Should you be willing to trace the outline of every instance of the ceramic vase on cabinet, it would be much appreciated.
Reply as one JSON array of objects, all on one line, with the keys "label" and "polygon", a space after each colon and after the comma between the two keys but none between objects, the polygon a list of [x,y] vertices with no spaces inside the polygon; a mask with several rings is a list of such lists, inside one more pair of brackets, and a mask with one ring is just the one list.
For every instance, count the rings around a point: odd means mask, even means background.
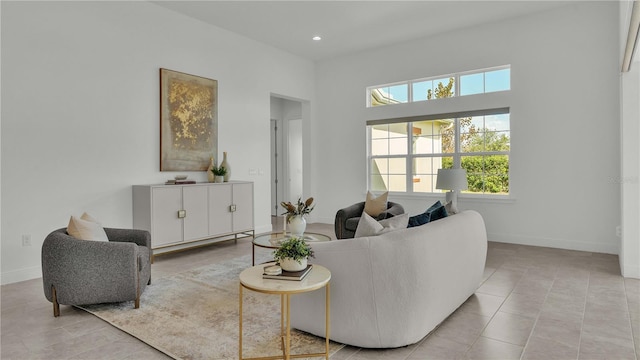
[{"label": "ceramic vase on cabinet", "polygon": [[220,166],[225,168],[227,171],[225,175],[224,176],[224,182],[228,182],[230,178],[231,172],[227,159],[227,152],[223,152],[223,159],[220,165]]},{"label": "ceramic vase on cabinet", "polygon": [[307,266],[307,258],[300,259],[300,262],[297,261],[291,258],[285,258],[279,261],[279,263],[281,268],[286,271],[299,271],[304,270]]},{"label": "ceramic vase on cabinet", "polygon": [[288,226],[292,236],[295,236],[302,237],[306,229],[306,221],[304,217],[300,215],[297,215],[290,218]]},{"label": "ceramic vase on cabinet", "polygon": [[215,178],[215,176],[212,171],[215,166],[213,157],[211,157],[210,160],[210,164],[207,171],[208,175],[208,182],[214,182]]}]

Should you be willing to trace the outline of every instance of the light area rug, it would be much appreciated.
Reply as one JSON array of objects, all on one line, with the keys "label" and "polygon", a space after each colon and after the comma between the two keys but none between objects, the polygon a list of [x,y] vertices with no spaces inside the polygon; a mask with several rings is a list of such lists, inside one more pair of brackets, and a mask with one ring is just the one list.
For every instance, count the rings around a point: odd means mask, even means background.
[{"label": "light area rug", "polygon": [[[147,286],[141,297],[140,309],[134,309],[133,301],[129,302],[79,306],[84,310],[102,319],[175,359],[238,359],[239,332],[239,275],[241,271],[251,266],[251,257],[247,255],[220,263],[213,264],[152,280],[152,284]],[[280,296],[259,293],[245,289],[243,293],[243,357],[257,357],[281,355],[280,322]],[[292,329],[291,354],[324,352],[325,339]],[[334,354],[345,345],[330,342],[330,353]]]}]

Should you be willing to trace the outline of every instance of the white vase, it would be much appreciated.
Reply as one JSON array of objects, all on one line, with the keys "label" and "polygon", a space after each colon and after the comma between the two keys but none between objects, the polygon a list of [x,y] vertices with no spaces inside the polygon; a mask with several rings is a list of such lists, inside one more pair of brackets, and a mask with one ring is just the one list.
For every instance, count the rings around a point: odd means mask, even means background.
[{"label": "white vase", "polygon": [[280,265],[281,268],[286,271],[299,271],[304,270],[307,266],[307,258],[301,259],[300,258],[300,262],[297,261],[290,258],[286,258],[279,261]]},{"label": "white vase", "polygon": [[290,218],[288,226],[292,236],[302,237],[306,229],[306,221],[304,217],[300,215],[297,215],[291,218]]},{"label": "white vase", "polygon": [[231,173],[231,169],[229,163],[228,165],[227,156],[227,152],[223,152],[223,159],[220,165],[220,166],[225,168],[227,171],[225,175],[224,176],[224,182],[228,182],[230,178]]},{"label": "white vase", "polygon": [[215,183],[220,183],[224,182],[224,176],[220,176],[216,175],[214,179]]}]

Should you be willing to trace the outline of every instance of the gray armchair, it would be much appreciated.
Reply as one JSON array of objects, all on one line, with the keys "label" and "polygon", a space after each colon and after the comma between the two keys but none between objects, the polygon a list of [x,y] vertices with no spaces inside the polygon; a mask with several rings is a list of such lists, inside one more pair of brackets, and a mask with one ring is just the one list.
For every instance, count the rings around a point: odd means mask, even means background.
[{"label": "gray armchair", "polygon": [[[365,202],[361,202],[342,209],[338,210],[335,217],[334,227],[337,239],[353,238],[365,206]],[[404,213],[404,209],[400,204],[388,201],[387,204],[387,210],[381,213],[376,219],[381,220],[395,216],[400,215]]]},{"label": "gray armchair", "polygon": [[139,308],[141,294],[147,285],[151,283],[151,237],[148,231],[141,230],[104,228],[110,242],[99,241],[79,240],[67,234],[65,227],[54,231],[45,238],[41,255],[44,293],[46,298],[53,303],[54,317],[60,316],[59,304],[70,305],[77,305],[128,301],[135,300],[135,308]]}]

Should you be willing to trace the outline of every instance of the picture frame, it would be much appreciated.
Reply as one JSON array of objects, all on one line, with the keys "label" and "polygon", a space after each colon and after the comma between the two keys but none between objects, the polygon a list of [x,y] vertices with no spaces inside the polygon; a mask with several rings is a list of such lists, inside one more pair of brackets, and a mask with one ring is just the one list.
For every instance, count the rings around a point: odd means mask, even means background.
[{"label": "picture frame", "polygon": [[160,171],[206,171],[210,163],[210,158],[217,154],[218,132],[218,120],[217,116],[218,102],[218,84],[216,80],[162,68],[160,68]]}]

